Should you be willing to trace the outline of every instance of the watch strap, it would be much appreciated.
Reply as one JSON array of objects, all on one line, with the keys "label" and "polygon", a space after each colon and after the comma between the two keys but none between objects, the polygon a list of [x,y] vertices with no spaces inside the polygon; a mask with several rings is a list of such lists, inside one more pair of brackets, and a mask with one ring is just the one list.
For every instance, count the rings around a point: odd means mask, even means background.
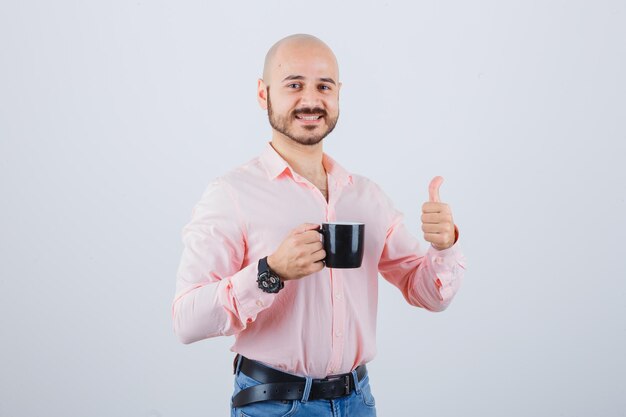
[{"label": "watch strap", "polygon": [[258,265],[258,270],[259,274],[263,272],[272,272],[270,268],[269,267],[267,260],[267,256],[260,259]]}]

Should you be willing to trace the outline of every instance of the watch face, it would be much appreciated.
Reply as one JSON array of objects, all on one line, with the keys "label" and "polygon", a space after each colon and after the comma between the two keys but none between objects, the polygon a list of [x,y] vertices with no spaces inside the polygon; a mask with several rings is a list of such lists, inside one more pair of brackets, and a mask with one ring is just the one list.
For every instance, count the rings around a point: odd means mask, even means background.
[{"label": "watch face", "polygon": [[266,282],[268,282],[269,286],[269,289],[273,291],[277,290],[279,285],[279,280],[275,277],[270,275],[267,279]]},{"label": "watch face", "polygon": [[259,276],[258,280],[260,288],[267,292],[277,292],[280,288],[280,280],[276,277],[272,275],[267,272],[262,272]]}]

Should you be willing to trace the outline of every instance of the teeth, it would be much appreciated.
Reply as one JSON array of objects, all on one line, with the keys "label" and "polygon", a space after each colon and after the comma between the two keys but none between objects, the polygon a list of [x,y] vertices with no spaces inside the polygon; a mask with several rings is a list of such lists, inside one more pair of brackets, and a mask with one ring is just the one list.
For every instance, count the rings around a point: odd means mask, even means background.
[{"label": "teeth", "polygon": [[322,116],[298,116],[299,119],[306,120],[316,120],[320,118]]}]

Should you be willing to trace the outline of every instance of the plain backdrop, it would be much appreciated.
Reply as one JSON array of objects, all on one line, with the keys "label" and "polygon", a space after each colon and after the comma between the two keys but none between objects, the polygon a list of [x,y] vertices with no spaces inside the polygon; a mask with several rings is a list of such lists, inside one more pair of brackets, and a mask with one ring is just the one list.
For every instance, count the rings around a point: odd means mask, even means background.
[{"label": "plain backdrop", "polygon": [[174,417],[227,416],[232,387],[230,338],[216,338],[183,346],[173,334],[171,316],[175,276],[182,249],[181,231],[208,182],[258,154],[272,134],[266,116],[255,101],[256,85],[267,49],[277,40],[292,33],[314,33],[333,48],[340,62],[341,114],[336,130],[325,140],[325,150],[348,169],[378,182],[406,216],[407,224],[421,240],[420,215],[430,178],[442,174],[441,199],[451,206],[468,268],[463,286],[448,310],[437,314],[408,306],[397,289],[381,279],[378,325],[378,356],[369,365],[379,416],[626,416],[626,221],[626,78],[626,4],[622,1],[281,1],[0,1],[0,9],[0,416],[5,417]]}]

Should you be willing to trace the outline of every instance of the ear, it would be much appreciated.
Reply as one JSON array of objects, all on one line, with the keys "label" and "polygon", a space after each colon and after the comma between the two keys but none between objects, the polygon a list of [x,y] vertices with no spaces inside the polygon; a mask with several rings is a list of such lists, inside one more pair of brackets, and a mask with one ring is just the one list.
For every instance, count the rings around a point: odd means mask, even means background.
[{"label": "ear", "polygon": [[259,78],[258,80],[257,91],[257,99],[261,108],[265,110],[267,110],[267,91],[266,86],[263,80]]},{"label": "ear", "polygon": [[341,90],[342,84],[342,82],[339,82],[338,84],[337,95],[339,99],[339,94]]}]

